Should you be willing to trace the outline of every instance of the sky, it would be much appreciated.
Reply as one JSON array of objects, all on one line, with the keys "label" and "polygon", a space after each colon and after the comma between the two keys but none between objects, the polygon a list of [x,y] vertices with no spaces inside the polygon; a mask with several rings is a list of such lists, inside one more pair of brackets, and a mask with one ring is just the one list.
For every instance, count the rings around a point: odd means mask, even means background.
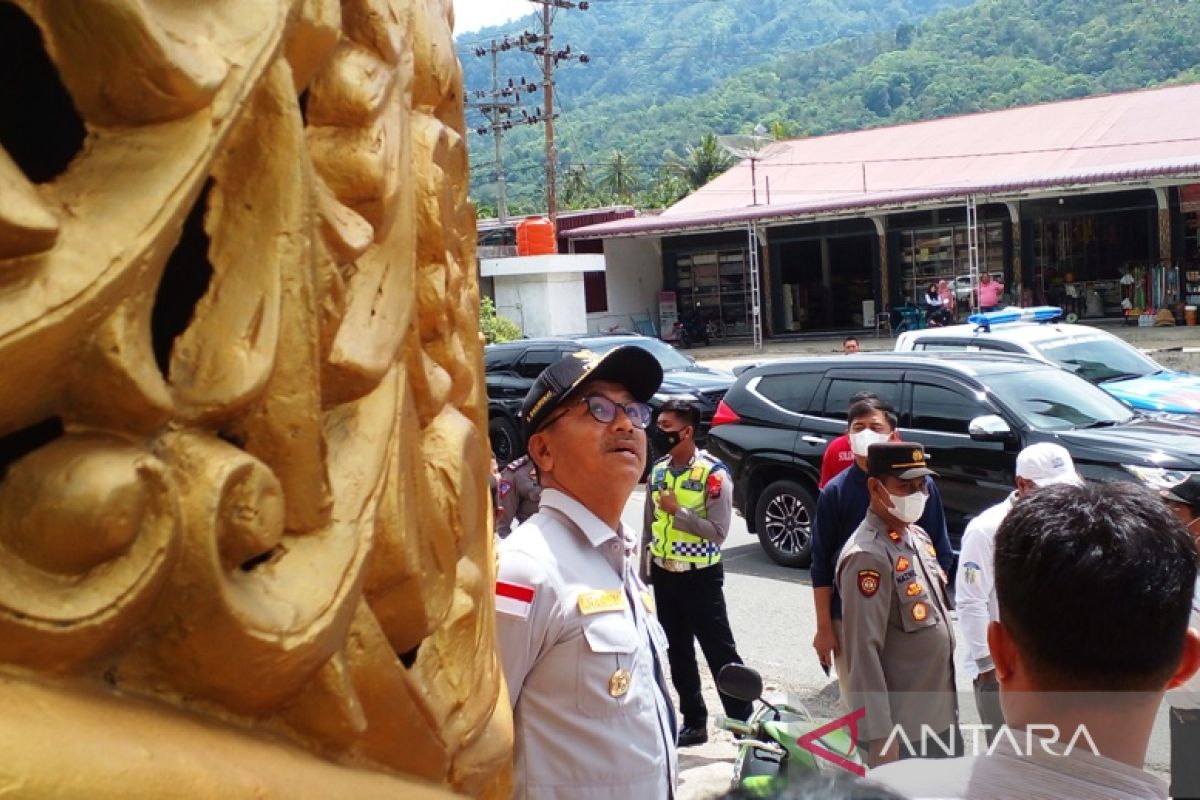
[{"label": "sky", "polygon": [[455,35],[471,32],[490,25],[500,24],[519,17],[527,16],[540,8],[526,0],[453,0],[456,20]]}]

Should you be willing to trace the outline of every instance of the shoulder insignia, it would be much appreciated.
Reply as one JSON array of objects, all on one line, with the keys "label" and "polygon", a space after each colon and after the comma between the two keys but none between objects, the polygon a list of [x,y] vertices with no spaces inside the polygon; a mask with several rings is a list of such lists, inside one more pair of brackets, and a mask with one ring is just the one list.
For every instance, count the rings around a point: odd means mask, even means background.
[{"label": "shoulder insignia", "polygon": [[898,572],[906,572],[911,566],[910,560],[904,556],[900,556],[896,562],[895,569]]},{"label": "shoulder insignia", "polygon": [[506,465],[503,469],[517,471],[526,464],[531,462],[528,455],[524,455]]},{"label": "shoulder insignia", "polygon": [[917,602],[912,607],[911,612],[913,619],[918,622],[922,622],[926,620],[928,616],[928,608],[924,602]]},{"label": "shoulder insignia", "polygon": [[510,493],[512,489],[512,484],[507,480],[501,480],[498,485],[498,489],[499,497],[502,498],[506,497],[508,493]]},{"label": "shoulder insignia", "polygon": [[707,491],[709,496],[714,499],[720,497],[722,486],[722,482],[721,473],[717,471],[710,472],[707,482]]},{"label": "shoulder insignia", "polygon": [[902,537],[900,533],[894,530],[889,530],[887,534],[889,539],[894,542],[900,542]]},{"label": "shoulder insignia", "polygon": [[936,548],[931,544],[927,544],[926,549],[927,553],[932,557],[936,558],[937,554]]},{"label": "shoulder insignia", "polygon": [[607,590],[594,590],[581,592],[578,597],[578,606],[581,614],[586,615],[611,611],[619,611],[627,608],[626,598],[622,588]]},{"label": "shoulder insignia", "polygon": [[501,581],[497,581],[495,585],[495,600],[497,612],[527,620],[537,591],[533,587]]},{"label": "shoulder insignia", "polygon": [[873,597],[877,592],[880,585],[880,576],[878,572],[873,570],[862,570],[858,572],[858,586],[861,593],[864,597]]}]

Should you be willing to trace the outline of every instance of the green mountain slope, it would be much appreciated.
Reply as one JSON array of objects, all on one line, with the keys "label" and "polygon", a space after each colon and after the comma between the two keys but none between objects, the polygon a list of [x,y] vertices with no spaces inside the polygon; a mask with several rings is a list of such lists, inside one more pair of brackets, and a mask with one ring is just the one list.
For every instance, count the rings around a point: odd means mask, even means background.
[{"label": "green mountain slope", "polygon": [[[722,81],[713,77],[718,59],[691,59],[703,77],[689,81],[679,77],[680,67],[665,54],[653,80],[624,78],[625,91],[612,74],[637,70],[638,59],[593,62],[564,69],[559,142],[561,164],[583,170],[596,184],[614,150],[620,150],[637,171],[643,188],[651,186],[665,161],[708,132],[740,132],[758,123],[785,122],[793,134],[817,134],[1164,84],[1200,80],[1200,0],[1118,0],[1103,5],[1092,0],[979,0],[967,7],[941,11],[912,25],[907,22],[935,5],[881,3],[891,20],[872,17],[860,24],[875,31],[808,48],[792,47],[729,72]],[[506,135],[506,169],[510,183],[510,206],[516,211],[540,209],[543,169],[541,127],[526,127]],[[491,139],[472,136],[473,196],[485,207],[494,201]],[[766,30],[785,42],[787,24],[757,16],[752,20],[737,18],[737,36],[766,36]],[[690,20],[691,35],[703,37],[709,17],[717,24],[731,25],[727,16],[715,13]],[[595,80],[583,89],[566,81],[587,69]],[[785,14],[798,3],[746,3]],[[703,0],[690,6],[740,7],[742,3]],[[804,6],[832,13],[845,7],[828,2]],[[644,26],[651,1],[636,7]]]}]

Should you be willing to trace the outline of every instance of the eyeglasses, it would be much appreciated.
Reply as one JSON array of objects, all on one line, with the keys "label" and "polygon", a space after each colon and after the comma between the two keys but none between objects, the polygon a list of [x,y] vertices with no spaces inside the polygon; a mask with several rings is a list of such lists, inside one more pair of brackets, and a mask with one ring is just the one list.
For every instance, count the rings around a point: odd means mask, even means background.
[{"label": "eyeglasses", "polygon": [[[598,422],[608,424],[615,420],[618,408],[622,409],[625,415],[636,429],[645,429],[650,423],[652,412],[647,404],[635,401],[625,404],[618,403],[602,395],[595,394],[583,397],[580,402],[585,403],[592,418]],[[566,415],[566,411],[547,423],[544,427],[548,427]]]}]

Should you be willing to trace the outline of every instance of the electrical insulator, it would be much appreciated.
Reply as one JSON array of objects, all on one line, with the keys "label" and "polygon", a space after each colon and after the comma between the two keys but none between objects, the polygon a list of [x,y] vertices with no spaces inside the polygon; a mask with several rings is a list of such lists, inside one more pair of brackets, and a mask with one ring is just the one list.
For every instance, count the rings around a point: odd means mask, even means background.
[{"label": "electrical insulator", "polygon": [[584,54],[580,54],[579,59],[580,63],[589,63],[591,59],[590,60],[590,56],[585,53]]},{"label": "electrical insulator", "polygon": [[578,4],[579,10],[585,11],[589,9],[590,5],[588,0],[581,0]]}]

